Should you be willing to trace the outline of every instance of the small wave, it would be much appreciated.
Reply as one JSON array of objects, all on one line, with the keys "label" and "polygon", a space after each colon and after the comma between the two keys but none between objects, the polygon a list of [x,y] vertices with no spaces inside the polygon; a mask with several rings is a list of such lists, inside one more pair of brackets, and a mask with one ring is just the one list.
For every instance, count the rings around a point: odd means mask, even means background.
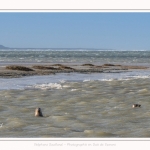
[{"label": "small wave", "polygon": [[71,91],[76,91],[78,89],[71,89]]},{"label": "small wave", "polygon": [[60,83],[65,83],[67,81],[63,80],[59,80]]},{"label": "small wave", "polygon": [[99,81],[112,81],[116,79],[114,79],[102,79]]},{"label": "small wave", "polygon": [[127,76],[123,78],[117,79],[120,80],[126,80],[139,79],[145,79],[150,78],[150,76],[146,76],[140,75],[142,76],[138,75],[135,75],[131,76]]},{"label": "small wave", "polygon": [[63,85],[62,87],[66,88],[71,86],[67,85]]},{"label": "small wave", "polygon": [[42,89],[46,90],[53,89],[62,89],[62,88],[61,84],[55,83],[50,83],[46,84],[37,84],[31,87],[28,88]]},{"label": "small wave", "polygon": [[142,79],[150,78],[150,76],[133,76],[133,78],[144,78]]},{"label": "small wave", "polygon": [[148,90],[146,89],[142,89],[137,92],[142,94],[143,92],[143,94],[148,92]]},{"label": "small wave", "polygon": [[92,80],[90,79],[87,79],[83,80],[83,82],[87,82]]}]

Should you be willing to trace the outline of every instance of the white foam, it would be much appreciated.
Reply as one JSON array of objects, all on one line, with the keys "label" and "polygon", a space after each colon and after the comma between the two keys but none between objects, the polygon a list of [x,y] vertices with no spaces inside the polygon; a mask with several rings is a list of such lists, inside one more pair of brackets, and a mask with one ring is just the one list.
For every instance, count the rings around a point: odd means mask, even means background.
[{"label": "white foam", "polygon": [[146,89],[142,89],[137,91],[140,93],[147,93],[149,91]]},{"label": "white foam", "polygon": [[140,79],[146,78],[150,78],[150,70],[146,70],[148,71],[135,71],[131,72],[115,73],[98,73],[88,74],[74,73],[70,73],[69,75],[65,73],[56,74],[56,75],[39,76],[35,76],[19,78],[14,78],[8,79],[0,78],[0,84],[1,82],[0,90],[19,89],[33,89],[31,88],[38,89],[58,89],[67,88],[71,85],[69,85],[72,81],[73,83],[84,82],[82,83],[97,81],[107,81],[105,82],[111,81],[109,82],[113,81],[122,80],[122,81],[127,80]]},{"label": "white foam", "polygon": [[78,89],[71,89],[71,91],[76,91]]},{"label": "white foam", "polygon": [[62,89],[62,88],[61,84],[55,83],[49,83],[47,84],[37,84],[31,87],[31,88],[40,89],[48,90],[51,89]]},{"label": "white foam", "polygon": [[92,80],[90,79],[87,79],[83,80],[83,82],[87,82]]},{"label": "white foam", "polygon": [[133,76],[133,78],[138,78],[136,79],[141,78],[145,79],[150,77],[150,76],[144,76],[140,75],[142,76],[138,75],[137,76]]},{"label": "white foam", "polygon": [[98,80],[101,81],[113,81],[115,79],[100,79],[102,80]]},{"label": "white foam", "polygon": [[71,87],[69,85],[65,85],[61,86],[64,88]]},{"label": "white foam", "polygon": [[67,81],[63,80],[59,80],[60,83],[65,83]]}]

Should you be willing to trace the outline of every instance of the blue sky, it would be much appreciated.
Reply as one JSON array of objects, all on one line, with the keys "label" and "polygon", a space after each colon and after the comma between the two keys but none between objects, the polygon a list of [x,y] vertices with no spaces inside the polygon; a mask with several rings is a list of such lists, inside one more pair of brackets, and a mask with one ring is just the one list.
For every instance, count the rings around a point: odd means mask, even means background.
[{"label": "blue sky", "polygon": [[143,13],[145,12],[137,13],[121,13],[123,12],[115,13],[94,12],[86,13],[80,13],[82,12],[75,13],[71,12],[63,13],[62,12],[58,13],[51,12],[45,13],[46,12],[32,13],[25,13],[21,12],[13,13],[8,13],[0,12],[0,44],[8,47],[19,48],[94,48],[103,49],[140,50],[150,50],[150,13]]}]

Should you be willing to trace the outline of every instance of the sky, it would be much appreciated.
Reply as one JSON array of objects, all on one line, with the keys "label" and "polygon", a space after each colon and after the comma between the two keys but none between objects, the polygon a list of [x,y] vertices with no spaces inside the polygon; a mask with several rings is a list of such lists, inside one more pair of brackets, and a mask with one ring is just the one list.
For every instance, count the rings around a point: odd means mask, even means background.
[{"label": "sky", "polygon": [[150,50],[150,13],[138,12],[131,13],[127,12],[105,12],[107,13],[101,12],[42,12],[18,12],[14,13],[10,12],[0,12],[0,45],[13,48],[88,48],[105,49],[128,50]]}]

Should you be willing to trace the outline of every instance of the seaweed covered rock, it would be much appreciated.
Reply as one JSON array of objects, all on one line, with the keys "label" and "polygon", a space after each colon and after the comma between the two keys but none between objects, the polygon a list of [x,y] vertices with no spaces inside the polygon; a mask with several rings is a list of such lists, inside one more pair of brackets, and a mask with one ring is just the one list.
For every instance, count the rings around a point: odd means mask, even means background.
[{"label": "seaweed covered rock", "polygon": [[95,66],[92,64],[82,64],[82,66]]},{"label": "seaweed covered rock", "polygon": [[12,66],[6,66],[6,69],[12,70],[25,71],[35,71],[32,69],[27,67],[14,65],[10,65]]},{"label": "seaweed covered rock", "polygon": [[102,66],[116,66],[113,64],[105,64]]},{"label": "seaweed covered rock", "polygon": [[73,70],[75,69],[67,66],[60,66],[59,69],[69,69]]},{"label": "seaweed covered rock", "polygon": [[69,69],[73,70],[75,69],[61,64],[55,64],[52,66],[58,66],[60,70],[61,69]]},{"label": "seaweed covered rock", "polygon": [[46,70],[55,70],[58,69],[50,66],[43,66],[37,65],[32,67],[35,69]]}]

